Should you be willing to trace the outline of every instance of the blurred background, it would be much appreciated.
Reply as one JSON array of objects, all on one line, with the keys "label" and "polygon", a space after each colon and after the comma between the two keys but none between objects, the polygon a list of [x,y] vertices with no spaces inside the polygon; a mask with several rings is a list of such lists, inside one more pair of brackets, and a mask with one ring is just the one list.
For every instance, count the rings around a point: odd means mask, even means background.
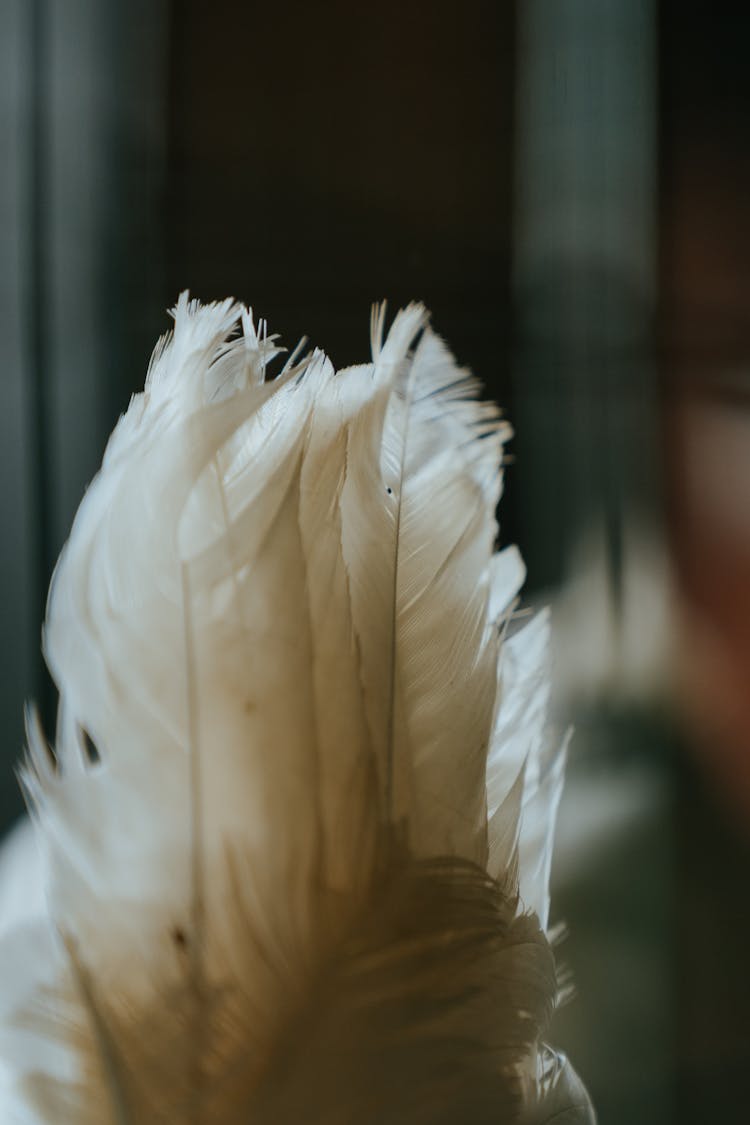
[{"label": "blurred background", "polygon": [[554,607],[555,722],[576,724],[554,876],[553,912],[571,931],[559,954],[573,972],[578,995],[558,1016],[553,1037],[570,1052],[591,1090],[603,1125],[747,1122],[750,978],[746,965],[750,816],[750,111],[746,39],[731,7],[649,0],[448,0],[258,4],[215,0],[1,0],[0,37],[0,830],[23,811],[12,771],[22,749],[22,703],[35,696],[50,722],[55,701],[39,655],[40,626],[51,569],[115,420],[143,379],[148,355],[181,288],[205,300],[232,295],[251,304],[290,345],[305,333],[342,365],[366,358],[370,302],[423,299],[458,358],[476,371],[517,427],[501,514],[501,539],[520,542],[529,566],[528,601]]}]

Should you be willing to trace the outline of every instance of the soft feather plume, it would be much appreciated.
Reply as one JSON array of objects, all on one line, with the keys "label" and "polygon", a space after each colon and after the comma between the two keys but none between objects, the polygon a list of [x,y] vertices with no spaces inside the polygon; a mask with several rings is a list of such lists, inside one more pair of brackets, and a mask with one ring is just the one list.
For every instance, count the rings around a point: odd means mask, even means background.
[{"label": "soft feather plume", "polygon": [[571,1123],[594,1120],[587,1098],[566,1063],[542,1045],[558,989],[546,930],[551,839],[565,760],[545,733],[547,623],[541,616],[505,639],[525,572],[515,548],[494,555],[502,446],[511,431],[428,326],[423,306],[410,305],[385,334],[384,307],[372,315],[372,363],[336,372],[321,351],[290,361],[273,381],[266,369],[281,349],[232,301],[202,307],[183,294],[174,311],[175,331],[157,345],[145,383],[110,438],[101,471],[86,493],[53,579],[44,633],[46,658],[61,692],[54,757],[32,712],[23,778],[46,859],[48,914],[12,928],[2,941],[14,985],[3,998],[2,1047],[6,1061],[5,1120],[84,1125],[183,1122],[542,1122],[565,1110]]}]

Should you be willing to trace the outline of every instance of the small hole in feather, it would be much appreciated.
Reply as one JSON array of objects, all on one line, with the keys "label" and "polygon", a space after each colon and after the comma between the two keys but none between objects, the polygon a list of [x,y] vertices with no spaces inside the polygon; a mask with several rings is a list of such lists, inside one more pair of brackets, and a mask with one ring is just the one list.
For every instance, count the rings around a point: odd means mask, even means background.
[{"label": "small hole in feather", "polygon": [[393,493],[393,491],[391,487],[389,486],[387,486],[386,490],[388,495],[392,495]]},{"label": "small hole in feather", "polygon": [[178,949],[183,950],[187,948],[188,942],[187,936],[184,929],[180,926],[174,926],[169,933],[174,944]]},{"label": "small hole in feather", "polygon": [[80,730],[83,749],[87,760],[91,765],[95,765],[101,763],[101,756],[96,744],[87,730],[83,726]]}]

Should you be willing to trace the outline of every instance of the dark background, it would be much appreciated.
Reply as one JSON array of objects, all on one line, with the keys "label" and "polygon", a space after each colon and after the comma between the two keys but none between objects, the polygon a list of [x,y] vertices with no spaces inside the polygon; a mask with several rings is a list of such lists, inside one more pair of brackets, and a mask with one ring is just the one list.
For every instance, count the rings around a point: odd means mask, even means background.
[{"label": "dark background", "polygon": [[[612,691],[566,702],[578,725],[563,820],[568,859],[557,871],[556,913],[573,933],[563,951],[575,973],[580,997],[559,1017],[558,1032],[591,1087],[603,1124],[745,1122],[750,1048],[746,963],[750,722],[743,701],[750,671],[749,460],[731,452],[709,418],[750,437],[750,169],[747,37],[731,6],[630,0],[467,0],[463,3],[249,3],[148,0],[4,0],[0,10],[0,623],[2,629],[0,821],[7,825],[22,809],[11,770],[22,749],[21,702],[36,696],[50,721],[55,701],[37,650],[50,572],[113,423],[143,379],[148,355],[181,288],[204,300],[232,295],[252,304],[289,345],[305,333],[340,365],[366,359],[370,302],[423,299],[458,358],[475,370],[518,427],[501,519],[502,539],[520,542],[529,565],[529,597],[554,599],[564,590],[581,536],[595,526],[604,540],[601,568],[621,620],[629,613],[624,581],[632,564],[631,526],[644,526],[677,575],[680,598],[708,621],[722,659],[721,691],[706,686],[705,723],[684,728],[660,701]],[[694,481],[708,481],[708,498],[696,499]]]}]

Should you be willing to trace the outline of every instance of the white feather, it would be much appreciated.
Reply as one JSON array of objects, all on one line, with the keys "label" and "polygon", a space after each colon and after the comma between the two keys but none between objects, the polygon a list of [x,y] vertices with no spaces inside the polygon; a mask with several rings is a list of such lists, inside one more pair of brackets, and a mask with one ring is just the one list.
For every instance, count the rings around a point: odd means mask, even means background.
[{"label": "white feather", "polygon": [[[487,1034],[506,1045],[487,1081],[513,1084],[533,1063],[552,994],[549,951],[536,923],[515,915],[517,894],[546,928],[552,833],[564,762],[546,748],[547,622],[539,617],[502,643],[524,572],[515,549],[494,554],[502,446],[511,431],[430,329],[422,306],[410,305],[384,334],[384,308],[372,318],[372,363],[335,373],[323,353],[313,352],[268,383],[265,368],[279,350],[247,311],[229,301],[204,307],[181,296],[173,335],[157,345],[145,384],[112,434],[100,472],[85,496],[52,581],[44,648],[60,693],[55,765],[32,718],[25,781],[46,855],[49,916],[36,924],[41,935],[59,934],[43,999],[34,984],[4,1012],[20,1101],[39,1122],[225,1121],[276,1120],[268,1083],[294,1020],[313,1010],[320,1027],[368,977],[355,973],[329,995],[319,991],[332,957],[346,960],[354,934],[376,932],[370,916],[392,917],[395,971],[404,966],[403,927],[417,926],[425,951],[431,948],[429,921],[466,895],[465,921],[441,922],[446,952],[476,910],[475,953],[455,953],[457,986],[466,988],[482,956],[512,959],[488,990],[510,988],[487,1008]],[[426,895],[423,917],[414,919],[400,887]],[[490,900],[499,929],[486,929]],[[61,1064],[42,1061],[49,1043]],[[444,989],[440,973],[425,988]]]}]

